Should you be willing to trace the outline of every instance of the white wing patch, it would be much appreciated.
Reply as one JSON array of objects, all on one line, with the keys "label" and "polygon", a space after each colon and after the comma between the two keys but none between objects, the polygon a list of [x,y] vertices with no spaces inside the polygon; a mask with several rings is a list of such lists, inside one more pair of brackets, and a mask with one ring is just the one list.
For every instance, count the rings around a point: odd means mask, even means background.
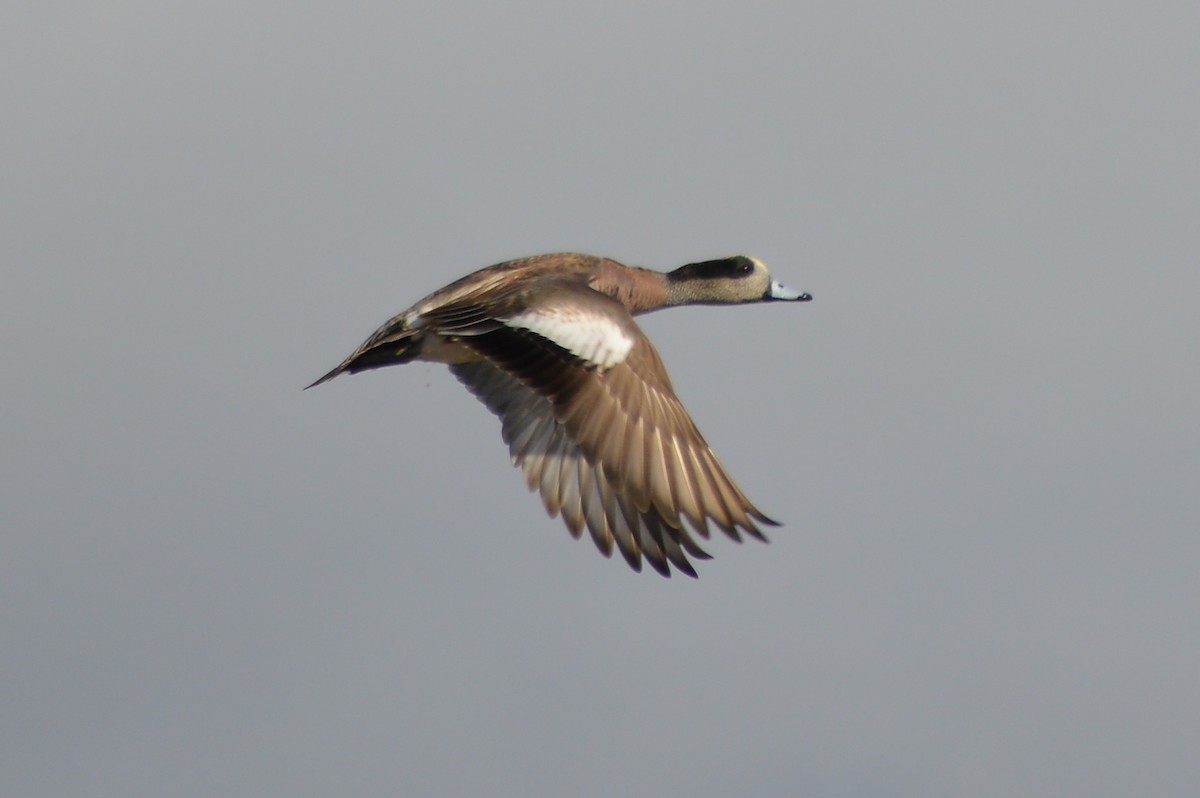
[{"label": "white wing patch", "polygon": [[577,308],[560,308],[552,309],[540,308],[525,310],[512,316],[500,319],[509,326],[529,330],[549,340],[580,358],[605,369],[623,362],[634,345],[634,338],[616,321],[607,315],[588,313]]}]

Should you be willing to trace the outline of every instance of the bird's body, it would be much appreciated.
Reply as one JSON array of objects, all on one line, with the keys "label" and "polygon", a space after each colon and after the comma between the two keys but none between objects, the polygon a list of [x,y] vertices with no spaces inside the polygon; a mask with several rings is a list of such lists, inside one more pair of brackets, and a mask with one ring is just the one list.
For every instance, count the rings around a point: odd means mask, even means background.
[{"label": "bird's body", "polygon": [[382,326],[350,356],[313,386],[338,375],[418,360],[442,362],[502,421],[502,434],[530,489],[538,489],[549,514],[561,514],[574,537],[587,528],[601,551],[610,556],[615,545],[636,571],[643,557],[659,572],[669,576],[671,565],[695,577],[687,556],[708,559],[687,528],[707,538],[709,521],[738,541],[741,531],[762,539],[757,523],[775,525],[746,499],[724,470],[679,401],[655,349],[632,317],[666,306],[812,299],[772,281],[760,261],[742,256],[691,264],[667,273],[623,265],[608,259],[565,253],[509,261],[477,271],[428,296]]}]

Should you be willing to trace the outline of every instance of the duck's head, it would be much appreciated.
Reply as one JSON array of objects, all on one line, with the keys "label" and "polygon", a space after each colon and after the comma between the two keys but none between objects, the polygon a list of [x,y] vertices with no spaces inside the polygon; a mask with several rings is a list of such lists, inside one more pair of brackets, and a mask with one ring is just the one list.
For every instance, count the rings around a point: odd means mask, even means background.
[{"label": "duck's head", "polygon": [[770,301],[810,301],[812,296],[787,287],[772,278],[763,263],[756,258],[741,255],[688,264],[667,273],[668,304],[731,304]]}]

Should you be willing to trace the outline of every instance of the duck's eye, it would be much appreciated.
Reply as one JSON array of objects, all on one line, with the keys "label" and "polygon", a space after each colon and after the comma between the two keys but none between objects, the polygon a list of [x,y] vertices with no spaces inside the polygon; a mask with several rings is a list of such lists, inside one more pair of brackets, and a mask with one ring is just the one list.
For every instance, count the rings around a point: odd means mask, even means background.
[{"label": "duck's eye", "polygon": [[754,266],[753,262],[747,261],[741,261],[736,268],[736,274],[739,276],[744,276],[754,272]]}]

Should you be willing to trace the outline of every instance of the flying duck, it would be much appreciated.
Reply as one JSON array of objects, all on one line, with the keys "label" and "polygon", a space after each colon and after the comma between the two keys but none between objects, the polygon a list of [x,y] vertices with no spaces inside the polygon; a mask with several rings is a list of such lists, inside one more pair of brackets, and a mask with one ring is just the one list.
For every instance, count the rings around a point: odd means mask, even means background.
[{"label": "flying duck", "polygon": [[313,387],[340,375],[420,360],[441,362],[502,421],[502,435],[530,490],[537,489],[551,518],[560,514],[573,537],[580,537],[585,527],[602,553],[610,557],[615,545],[635,572],[641,570],[643,557],[659,574],[670,576],[671,566],[692,577],[697,573],[687,558],[710,559],[691,532],[708,539],[710,522],[739,543],[742,532],[766,541],[757,524],[778,525],[752,505],[730,478],[676,396],[660,357],[633,317],[670,306],[812,300],[810,295],[780,285],[757,258],[737,256],[689,264],[665,273],[582,254],[555,253],[507,261],[474,272],[433,293],[385,323],[338,366],[307,387]]}]

